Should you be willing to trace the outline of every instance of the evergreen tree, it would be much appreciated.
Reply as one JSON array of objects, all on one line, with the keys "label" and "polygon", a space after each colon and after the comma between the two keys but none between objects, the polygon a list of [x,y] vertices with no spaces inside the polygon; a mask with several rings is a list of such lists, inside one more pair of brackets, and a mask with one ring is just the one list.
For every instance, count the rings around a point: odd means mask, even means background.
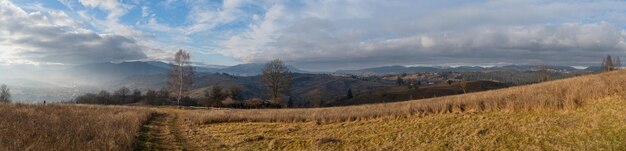
[{"label": "evergreen tree", "polygon": [[347,96],[348,100],[349,99],[353,98],[353,94],[351,89],[348,89]]}]

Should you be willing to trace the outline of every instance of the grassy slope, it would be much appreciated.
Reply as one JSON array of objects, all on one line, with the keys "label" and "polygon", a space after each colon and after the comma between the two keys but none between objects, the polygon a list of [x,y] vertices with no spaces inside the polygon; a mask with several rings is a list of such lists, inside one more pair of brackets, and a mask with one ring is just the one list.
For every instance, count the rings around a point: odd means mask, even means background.
[{"label": "grassy slope", "polygon": [[599,149],[626,150],[626,100],[617,96],[584,103],[582,107],[572,110],[520,112],[494,112],[449,114],[421,117],[382,118],[378,119],[326,124],[317,124],[313,122],[297,122],[277,123],[263,122],[210,124],[192,128],[194,135],[189,138],[191,143],[195,141],[197,149],[252,150],[266,149],[277,150],[381,150],[397,149],[406,150],[419,149],[423,150],[476,149],[493,149],[497,150],[506,149],[533,150],[595,150]]},{"label": "grassy slope", "polygon": [[621,71],[609,72],[595,75],[583,76],[523,86],[465,94],[401,102],[362,105],[341,107],[298,109],[243,109],[221,110],[201,110],[189,112],[183,116],[197,124],[204,124],[230,122],[315,122],[330,123],[369,119],[376,119],[381,117],[432,116],[443,114],[486,112],[522,112],[552,110],[567,110],[576,109],[586,102],[601,99],[615,95],[626,96],[626,77],[626,69]]},{"label": "grassy slope", "polygon": [[626,77],[626,70],[573,78],[532,85],[469,94],[403,102],[357,106],[311,109],[214,110],[179,110],[151,109],[136,107],[76,105],[36,105],[0,104],[0,150],[132,150],[141,126],[155,112],[166,112],[181,117],[168,120],[167,124],[175,125],[174,135],[178,141],[187,142],[182,146],[197,150],[351,150],[388,150],[392,149],[413,150],[475,149],[562,150],[595,150],[599,149],[616,150],[626,150]]},{"label": "grassy slope", "polygon": [[[349,99],[343,99],[335,102],[331,102],[329,106],[339,106],[354,105],[378,103],[386,103],[391,102],[406,101],[412,99],[421,99],[445,96],[460,94],[464,94],[459,82],[451,85],[445,84],[432,85],[428,86],[422,86],[416,89],[410,89],[406,86],[391,86],[380,88],[364,93],[356,94],[353,98]],[[474,81],[468,82],[467,93],[478,92],[497,89],[505,88],[511,86],[508,84],[500,83],[489,81]]]},{"label": "grassy slope", "polygon": [[146,108],[134,107],[110,106],[78,105],[34,105],[12,104],[0,104],[0,150],[131,150],[141,126],[150,116],[155,110]]}]

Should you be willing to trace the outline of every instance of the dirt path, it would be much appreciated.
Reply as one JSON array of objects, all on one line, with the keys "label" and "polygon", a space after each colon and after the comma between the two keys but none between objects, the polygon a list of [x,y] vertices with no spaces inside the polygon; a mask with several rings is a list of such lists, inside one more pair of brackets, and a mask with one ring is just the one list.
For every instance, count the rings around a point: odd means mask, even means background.
[{"label": "dirt path", "polygon": [[169,111],[164,111],[166,112],[154,114],[152,117],[142,128],[135,150],[146,150],[150,151],[155,150],[171,150],[182,151],[189,150],[186,142],[180,134],[181,134],[178,123],[178,117],[176,113]]}]

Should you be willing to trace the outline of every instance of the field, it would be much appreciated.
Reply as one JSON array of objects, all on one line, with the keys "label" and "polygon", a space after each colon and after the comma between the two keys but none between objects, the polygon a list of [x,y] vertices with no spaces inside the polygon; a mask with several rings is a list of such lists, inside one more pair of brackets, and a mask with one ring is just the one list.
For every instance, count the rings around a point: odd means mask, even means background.
[{"label": "field", "polygon": [[229,110],[218,110],[190,113],[190,119],[202,124],[229,122],[317,122],[327,123],[371,119],[392,116],[396,117],[423,116],[456,113],[489,112],[493,111],[516,112],[551,110],[568,110],[577,108],[586,101],[602,99],[608,96],[616,95],[625,96],[626,92],[626,70],[613,72],[565,79],[524,86],[516,87],[458,95],[410,101],[390,103],[364,105],[354,106],[321,108],[305,109],[271,109],[241,110],[237,109]]},{"label": "field", "polygon": [[0,104],[0,150],[129,150],[133,149],[137,134],[139,133],[141,125],[151,117],[155,110],[146,108],[133,107],[105,106],[69,105],[33,105],[11,104]]},{"label": "field", "polygon": [[[421,86],[416,89],[410,89],[406,86],[391,86],[383,87],[367,92],[358,94],[351,98],[350,99],[346,98],[333,102],[328,103],[331,106],[342,106],[355,105],[379,103],[386,103],[404,101],[411,100],[411,98],[416,99],[421,99],[453,95],[462,94],[464,93],[459,83],[455,83],[451,85],[445,83]],[[466,93],[476,92],[499,89],[509,87],[512,85],[508,84],[490,81],[472,81],[468,83]]]},{"label": "field", "polygon": [[544,111],[524,113],[494,112],[459,114],[446,114],[422,117],[394,117],[323,124],[312,122],[261,122],[227,123],[201,125],[190,129],[193,135],[189,135],[188,142],[195,143],[194,149],[203,150],[484,150],[626,150],[626,100],[618,97],[608,97],[608,98],[589,103],[580,108],[566,111]]},{"label": "field", "polygon": [[186,122],[186,139],[192,149],[228,150],[401,150],[451,150],[508,149],[531,150],[588,150],[592,149],[615,150],[626,150],[626,77],[626,70],[596,75],[578,77],[532,85],[468,94],[405,102],[356,106],[313,109],[257,110],[229,110],[191,111],[179,113]]},{"label": "field", "polygon": [[530,85],[459,95],[403,102],[340,107],[306,109],[204,110],[184,110],[173,108],[155,108],[112,106],[60,105],[25,105],[5,104],[0,106],[0,150],[207,150],[479,150],[483,149],[504,150],[626,150],[626,70],[571,78]]}]

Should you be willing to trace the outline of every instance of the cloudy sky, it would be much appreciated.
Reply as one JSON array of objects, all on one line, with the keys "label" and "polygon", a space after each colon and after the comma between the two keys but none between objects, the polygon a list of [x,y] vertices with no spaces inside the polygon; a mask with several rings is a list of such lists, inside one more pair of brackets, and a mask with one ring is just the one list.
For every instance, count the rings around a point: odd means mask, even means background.
[{"label": "cloudy sky", "polygon": [[581,66],[598,65],[602,57],[608,54],[626,56],[626,1],[579,1],[503,0],[492,1],[362,0],[292,0],[226,0],[222,1],[182,0],[146,1],[131,0],[0,0],[0,65],[39,64],[71,65],[100,62],[115,62],[133,60],[166,60],[178,49],[190,50],[193,55],[193,61],[204,64],[231,65],[242,63],[264,62],[277,57],[297,67],[310,70],[330,70],[392,65],[476,65],[539,64]]}]

